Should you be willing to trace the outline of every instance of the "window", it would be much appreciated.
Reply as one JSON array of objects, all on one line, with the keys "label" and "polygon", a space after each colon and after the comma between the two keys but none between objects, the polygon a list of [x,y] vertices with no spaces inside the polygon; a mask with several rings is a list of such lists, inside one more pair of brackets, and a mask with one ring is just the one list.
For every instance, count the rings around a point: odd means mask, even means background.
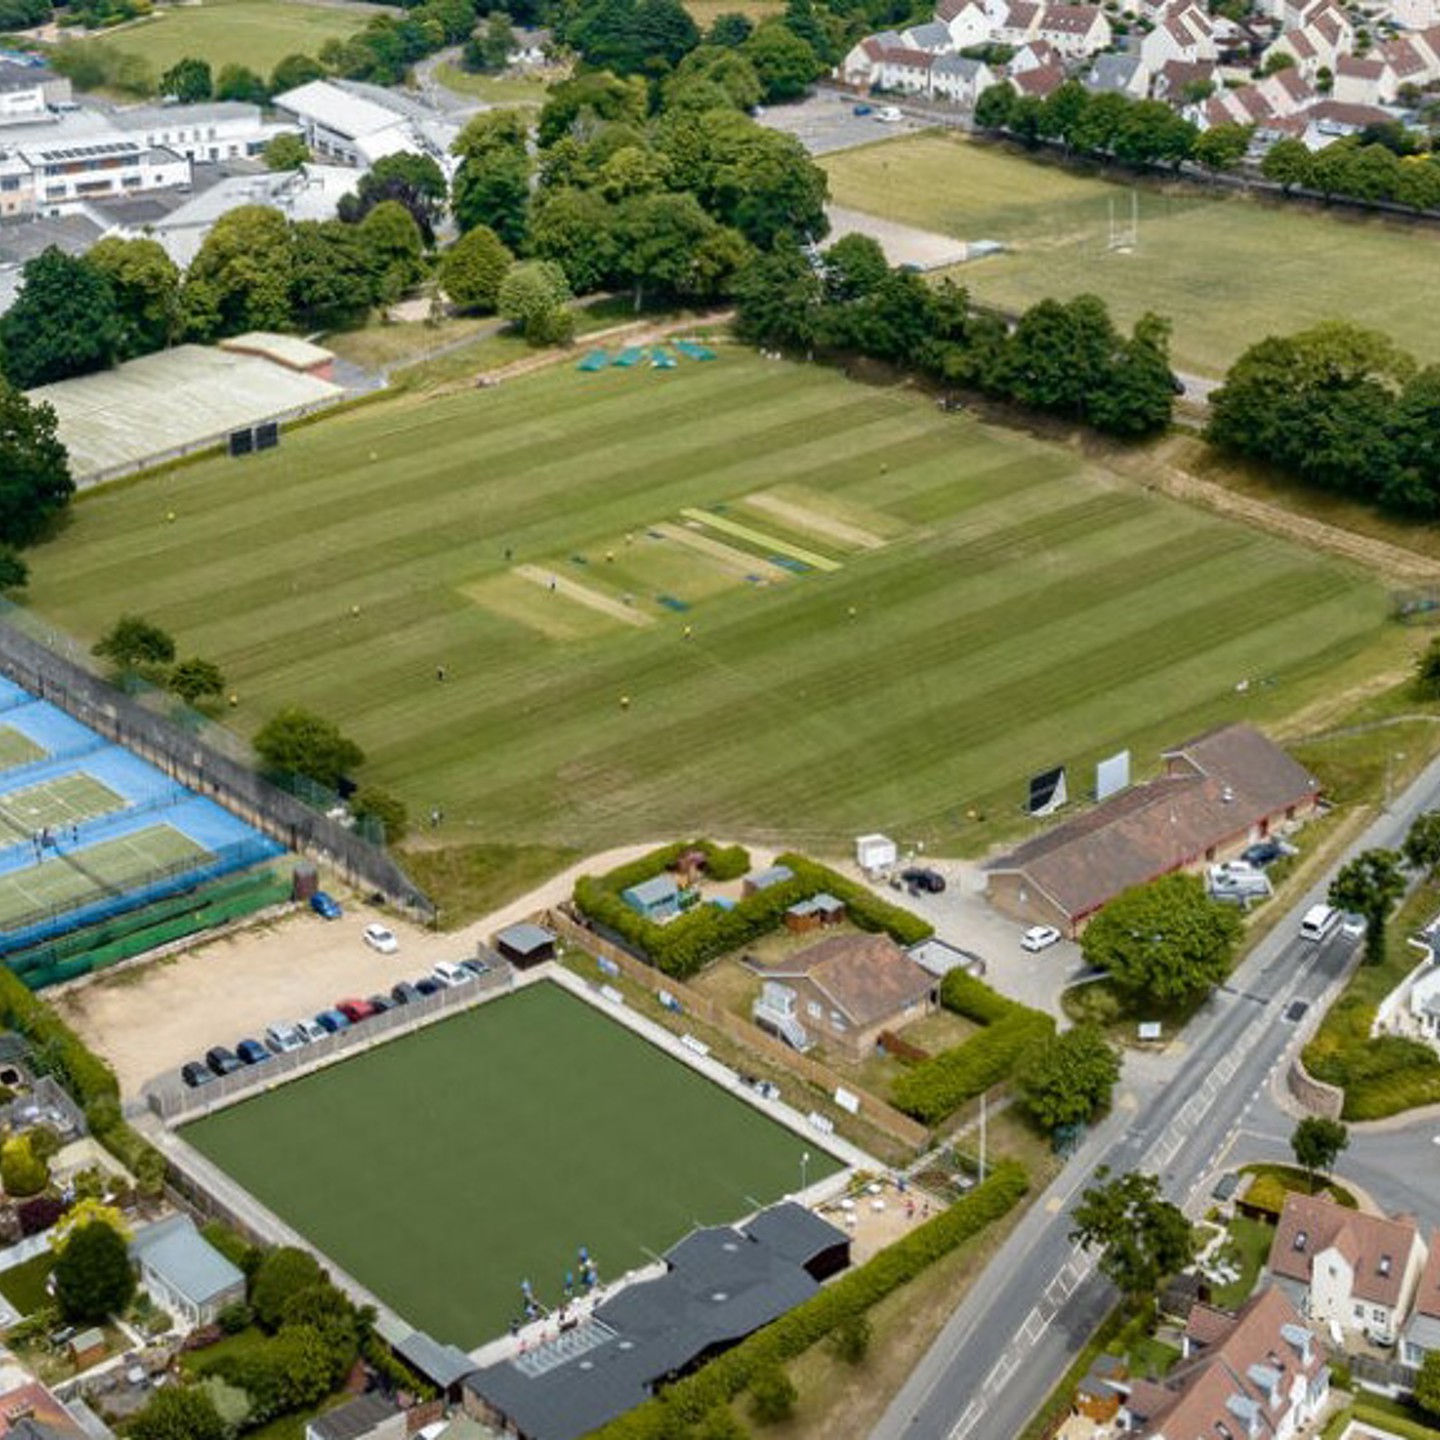
[{"label": "window", "polygon": [[807,1012],[812,1019],[819,1020],[823,1019],[824,1011],[822,1005],[812,1000],[807,1003]]},{"label": "window", "polygon": [[0,190],[10,192],[17,191],[20,187],[20,181],[19,177],[13,176],[7,176],[0,179]]},{"label": "window", "polygon": [[1363,1304],[1355,1304],[1353,1307],[1354,1318],[1359,1321],[1363,1322],[1365,1313]]}]

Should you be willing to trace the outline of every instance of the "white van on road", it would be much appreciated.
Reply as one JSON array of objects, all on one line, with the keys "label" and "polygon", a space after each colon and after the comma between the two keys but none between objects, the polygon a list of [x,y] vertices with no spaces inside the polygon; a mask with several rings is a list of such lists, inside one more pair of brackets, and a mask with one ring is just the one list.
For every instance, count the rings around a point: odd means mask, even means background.
[{"label": "white van on road", "polygon": [[1301,921],[1299,933],[1302,940],[1320,942],[1329,937],[1341,923],[1341,912],[1327,904],[1318,904],[1308,909]]}]

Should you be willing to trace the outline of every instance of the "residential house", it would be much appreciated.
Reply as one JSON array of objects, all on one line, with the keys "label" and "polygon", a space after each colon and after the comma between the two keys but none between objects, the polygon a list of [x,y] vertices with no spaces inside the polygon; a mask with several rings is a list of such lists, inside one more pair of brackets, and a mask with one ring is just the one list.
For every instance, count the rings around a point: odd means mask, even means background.
[{"label": "residential house", "polygon": [[1150,90],[1151,72],[1143,57],[1137,54],[1103,54],[1096,57],[1092,64],[1082,77],[1082,83],[1091,94],[1118,93],[1132,99],[1144,99]]},{"label": "residential house", "polygon": [[91,1440],[87,1432],[73,1413],[44,1384],[32,1379],[26,1378],[0,1393],[0,1440]]},{"label": "residential house", "polygon": [[877,84],[885,90],[910,94],[929,94],[930,72],[936,57],[927,52],[901,46],[887,49],[881,59]]},{"label": "residential house", "polygon": [[846,55],[840,66],[840,77],[846,84],[863,88],[869,88],[881,83],[880,79],[884,56],[887,50],[902,43],[897,32],[889,31],[866,37],[856,43]]},{"label": "residential house", "polygon": [[515,31],[514,43],[507,55],[507,63],[512,66],[533,67],[546,64],[554,43],[550,29],[518,27]]},{"label": "residential house", "polygon": [[1359,134],[1372,125],[1389,123],[1394,117],[1378,107],[1349,104],[1331,99],[1317,101],[1303,112],[1305,128],[1300,137],[1303,143],[1314,152],[1322,149],[1337,139]]},{"label": "residential house", "polygon": [[1018,72],[1011,72],[1011,81],[1018,95],[1045,99],[1066,82],[1067,76],[1063,67],[1057,62],[1052,61],[1042,65],[1032,66]]},{"label": "residential house", "polygon": [[1408,999],[1409,1020],[1418,1036],[1433,1043],[1440,1040],[1440,967],[1428,971],[1415,980],[1411,987]]},{"label": "residential house", "polygon": [[1097,5],[1069,4],[1049,4],[1041,7],[1032,32],[1033,36],[1050,44],[1062,56],[1068,59],[1083,58],[1108,48],[1113,39],[1112,29],[1102,8]]},{"label": "residential house", "polygon": [[1059,70],[1064,73],[1060,55],[1048,41],[1036,40],[1019,47],[1006,67],[1012,81],[1028,71],[1037,70]]},{"label": "residential house", "polygon": [[1254,841],[1312,815],[1319,798],[1319,781],[1254,727],[1238,724],[1217,729],[1163,754],[1164,772],[1156,779],[1135,786],[1046,831],[988,865],[986,894],[995,907],[1026,924],[1051,924],[1074,936],[1091,916],[1122,891],[1176,870],[1192,869],[1236,853]]},{"label": "residential house", "polygon": [[1417,1367],[1423,1365],[1426,1355],[1440,1350],[1440,1230],[1432,1233],[1427,1260],[1414,1296],[1412,1312],[1402,1331],[1398,1357],[1402,1364]]},{"label": "residential house", "polygon": [[832,936],[772,964],[746,961],[765,984],[752,1012],[757,1022],[779,1030],[778,1019],[799,1023],[810,1036],[858,1061],[872,1054],[881,1032],[896,1029],[935,1010],[939,998],[935,978],[884,934],[843,934]]},{"label": "residential house", "polygon": [[1165,63],[1155,75],[1151,87],[1153,98],[1164,101],[1177,108],[1194,103],[1194,97],[1203,96],[1208,90],[1213,95],[1217,89],[1216,69],[1212,64],[1184,62],[1172,60]]},{"label": "residential house", "polygon": [[1196,1436],[1265,1437],[1290,1440],[1316,1419],[1328,1399],[1329,1369],[1323,1349],[1287,1298],[1278,1290],[1269,1287],[1254,1295],[1234,1316],[1200,1303],[1191,1310],[1182,1339],[1182,1358],[1162,1381],[1133,1380],[1124,1407],[1126,1431],[1147,1440],[1189,1440]]},{"label": "residential house", "polygon": [[1393,22],[1406,30],[1421,31],[1440,25],[1440,0],[1387,0],[1386,8]]},{"label": "residential house", "polygon": [[1139,53],[1152,73],[1157,72],[1168,62],[1177,61],[1191,64],[1215,63],[1219,53],[1210,17],[1195,6],[1191,5],[1170,12],[1144,37],[1139,46]]},{"label": "residential house", "polygon": [[1427,1251],[1412,1217],[1391,1219],[1350,1209],[1325,1196],[1312,1197],[1292,1192],[1286,1198],[1268,1258],[1269,1275],[1307,1317],[1343,1336],[1360,1337],[1382,1344],[1395,1344],[1426,1265]]},{"label": "residential house", "polygon": [[901,42],[904,47],[925,52],[934,56],[953,52],[956,48],[947,25],[937,20],[911,26],[901,33]]},{"label": "residential house", "polygon": [[957,51],[989,43],[994,25],[980,0],[942,0],[935,12],[937,20],[947,26],[953,47]]},{"label": "residential house", "polygon": [[1421,36],[1404,35],[1394,38],[1377,47],[1375,52],[1384,62],[1389,72],[1393,76],[1397,94],[1404,87],[1421,87],[1440,77],[1440,59],[1429,47]]},{"label": "residential house", "polygon": [[1331,94],[1333,99],[1341,103],[1371,106],[1388,104],[1394,101],[1399,83],[1382,55],[1359,57],[1345,53],[1339,57],[1334,68],[1334,81]]},{"label": "residential house", "polygon": [[214,1322],[226,1307],[245,1302],[246,1284],[244,1273],[200,1235],[188,1215],[178,1214],[139,1229],[130,1245],[130,1254],[138,1269],[140,1284],[153,1302],[188,1330]]},{"label": "residential house", "polygon": [[980,96],[997,82],[997,76],[984,62],[951,54],[936,57],[931,69],[931,93],[933,97],[946,100],[958,106],[972,108]]},{"label": "residential house", "polygon": [[372,1391],[307,1421],[304,1440],[406,1440],[408,1432],[406,1414],[384,1396]]},{"label": "residential house", "polygon": [[1001,0],[991,39],[996,43],[1018,48],[1026,45],[1038,36],[1038,25],[1042,5],[1031,0]]}]

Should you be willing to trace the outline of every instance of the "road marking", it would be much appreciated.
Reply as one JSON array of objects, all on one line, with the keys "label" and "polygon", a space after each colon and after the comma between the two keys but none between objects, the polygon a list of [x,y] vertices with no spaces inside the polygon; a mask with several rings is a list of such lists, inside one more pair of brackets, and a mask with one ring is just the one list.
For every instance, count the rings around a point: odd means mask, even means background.
[{"label": "road marking", "polygon": [[1007,1349],[993,1367],[982,1383],[982,1390],[1000,1390],[1018,1367],[1019,1361],[1012,1349]]},{"label": "road marking", "polygon": [[985,1406],[978,1400],[972,1400],[960,1417],[956,1424],[949,1433],[949,1440],[963,1440],[964,1436],[968,1435],[983,1414]]}]

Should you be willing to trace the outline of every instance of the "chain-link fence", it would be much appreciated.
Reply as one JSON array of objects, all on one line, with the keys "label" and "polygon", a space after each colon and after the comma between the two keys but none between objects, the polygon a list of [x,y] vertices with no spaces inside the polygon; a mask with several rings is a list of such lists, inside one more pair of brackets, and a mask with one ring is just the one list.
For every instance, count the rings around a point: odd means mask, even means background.
[{"label": "chain-link fence", "polygon": [[54,704],[107,739],[133,751],[197,794],[209,796],[292,851],[305,852],[340,870],[351,884],[380,892],[387,900],[429,922],[435,918],[435,908],[392,857],[338,820],[314,810],[264,779],[234,753],[241,742],[231,735],[222,746],[212,742],[221,728],[208,722],[194,730],[152,710],[87,669],[74,642],[54,631],[43,640],[35,638],[36,619],[17,607],[0,605],[0,671],[31,693]]}]

